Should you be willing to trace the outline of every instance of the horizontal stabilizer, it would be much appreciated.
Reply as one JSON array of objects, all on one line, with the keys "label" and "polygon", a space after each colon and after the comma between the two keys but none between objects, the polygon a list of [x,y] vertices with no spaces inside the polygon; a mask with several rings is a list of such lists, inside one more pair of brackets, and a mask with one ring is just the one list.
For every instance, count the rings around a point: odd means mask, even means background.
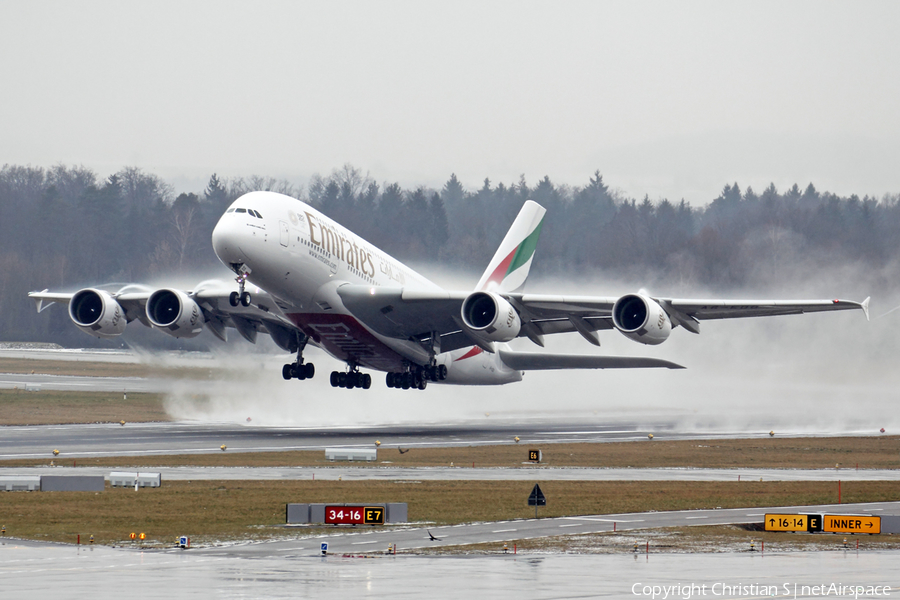
[{"label": "horizontal stabilizer", "polygon": [[631,357],[588,355],[574,355],[527,352],[516,352],[500,349],[499,354],[502,361],[511,369],[524,371],[531,370],[588,369],[658,368],[681,369],[686,367],[664,360],[644,357]]}]

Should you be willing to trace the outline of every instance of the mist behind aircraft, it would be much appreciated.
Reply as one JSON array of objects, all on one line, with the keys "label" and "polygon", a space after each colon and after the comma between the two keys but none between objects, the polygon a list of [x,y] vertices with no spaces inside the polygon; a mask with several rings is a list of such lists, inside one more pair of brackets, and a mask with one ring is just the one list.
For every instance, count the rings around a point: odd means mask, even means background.
[{"label": "mist behind aircraft", "polygon": [[[900,303],[900,293],[893,292],[872,306],[872,323],[856,311],[833,315],[799,315],[774,318],[703,322],[699,337],[677,327],[667,342],[655,348],[635,344],[614,331],[601,332],[601,349],[593,348],[575,333],[546,339],[549,352],[623,354],[661,358],[684,364],[688,370],[590,371],[528,372],[521,383],[485,388],[430,385],[426,391],[401,393],[384,387],[383,376],[376,377],[372,390],[337,393],[322,379],[286,382],[278,378],[279,357],[242,354],[247,345],[239,340],[228,349],[217,350],[217,360],[229,364],[234,376],[219,382],[204,382],[202,388],[187,380],[168,398],[167,409],[174,418],[218,422],[248,422],[248,426],[294,426],[299,427],[442,423],[464,420],[562,420],[585,425],[621,422],[636,423],[650,430],[661,423],[672,423],[681,431],[763,433],[877,433],[883,426],[888,433],[900,431],[896,401],[900,375],[893,366],[900,347],[895,331],[900,327],[900,311],[877,317]],[[838,288],[846,297],[861,297],[871,282],[858,272],[855,279],[782,281],[781,297],[809,297],[813,291]],[[612,295],[636,290],[640,284],[611,280],[594,280],[577,286],[578,294]],[[454,290],[472,286],[470,275],[437,271],[436,281]],[[535,276],[526,289],[536,292],[556,286],[566,292],[564,281]],[[320,351],[309,355],[323,369],[342,367]],[[769,296],[736,289],[729,297],[762,299]],[[539,349],[522,338],[513,344],[520,351]],[[670,290],[652,288],[650,292],[665,294]],[[707,297],[704,289],[690,296]],[[424,274],[436,274],[422,265]],[[837,269],[841,276],[853,273]]]}]

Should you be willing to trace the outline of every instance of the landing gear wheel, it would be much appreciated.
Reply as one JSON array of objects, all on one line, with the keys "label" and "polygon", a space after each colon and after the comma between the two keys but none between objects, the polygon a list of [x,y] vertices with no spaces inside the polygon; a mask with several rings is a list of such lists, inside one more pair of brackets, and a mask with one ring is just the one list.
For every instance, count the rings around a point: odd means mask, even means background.
[{"label": "landing gear wheel", "polygon": [[315,367],[313,363],[306,363],[305,365],[301,365],[306,379],[312,379],[315,374]]},{"label": "landing gear wheel", "polygon": [[340,373],[336,371],[333,371],[330,376],[330,382],[332,387],[338,387],[340,382]]},{"label": "landing gear wheel", "polygon": [[237,307],[239,303],[239,299],[240,297],[238,293],[239,292],[231,292],[229,296],[229,301],[232,307]]},{"label": "landing gear wheel", "polygon": [[395,386],[395,374],[392,372],[388,372],[385,379],[387,387],[390,388],[394,388]]},{"label": "landing gear wheel", "polygon": [[240,296],[240,304],[245,307],[249,307],[251,303],[251,296],[249,292],[243,292]]},{"label": "landing gear wheel", "polygon": [[367,374],[363,374],[361,378],[362,379],[361,383],[361,387],[364,389],[368,389],[371,387],[372,381],[371,375]]},{"label": "landing gear wheel", "polygon": [[427,385],[427,380],[423,378],[419,380],[416,387],[420,390],[425,390]]},{"label": "landing gear wheel", "polygon": [[447,379],[448,373],[448,369],[446,365],[442,364],[437,366],[437,374],[438,380],[442,381]]},{"label": "landing gear wheel", "polygon": [[283,367],[282,371],[282,375],[285,380],[289,380],[292,379],[293,375],[292,370],[292,365],[290,364],[285,364]]}]

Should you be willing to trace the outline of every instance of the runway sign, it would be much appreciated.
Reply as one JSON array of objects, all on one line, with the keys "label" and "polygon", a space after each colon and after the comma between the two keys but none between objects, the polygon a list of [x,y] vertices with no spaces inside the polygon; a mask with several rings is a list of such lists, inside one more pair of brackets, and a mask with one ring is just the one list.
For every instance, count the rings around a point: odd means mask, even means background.
[{"label": "runway sign", "polygon": [[541,462],[542,458],[542,451],[538,449],[539,450],[529,450],[529,456],[528,460],[532,462]]},{"label": "runway sign", "polygon": [[546,506],[546,498],[538,484],[535,485],[528,499],[528,506]]},{"label": "runway sign", "polygon": [[364,524],[372,525],[377,524],[383,525],[385,522],[385,509],[382,507],[364,507]]},{"label": "runway sign", "polygon": [[361,524],[372,525],[385,523],[385,508],[378,506],[351,506],[337,505],[337,506],[325,506],[325,524]]},{"label": "runway sign", "polygon": [[876,516],[842,515],[829,515],[827,514],[823,516],[823,526],[822,531],[826,532],[841,533],[856,533],[881,534],[881,518]]},{"label": "runway sign", "polygon": [[807,531],[812,532],[822,532],[822,514],[808,514],[808,526]]},{"label": "runway sign", "polygon": [[805,532],[809,531],[809,516],[797,514],[767,514],[765,516],[765,531],[776,531]]}]

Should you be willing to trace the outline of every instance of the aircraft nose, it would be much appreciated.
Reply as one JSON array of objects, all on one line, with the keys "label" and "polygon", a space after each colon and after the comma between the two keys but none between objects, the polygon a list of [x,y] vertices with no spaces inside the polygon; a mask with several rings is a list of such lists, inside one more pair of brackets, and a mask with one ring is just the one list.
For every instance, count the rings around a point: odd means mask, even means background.
[{"label": "aircraft nose", "polygon": [[236,263],[246,263],[246,258],[239,246],[241,235],[244,229],[238,219],[235,218],[233,214],[225,214],[219,220],[212,233],[212,245],[215,253],[221,262],[229,266]]}]

